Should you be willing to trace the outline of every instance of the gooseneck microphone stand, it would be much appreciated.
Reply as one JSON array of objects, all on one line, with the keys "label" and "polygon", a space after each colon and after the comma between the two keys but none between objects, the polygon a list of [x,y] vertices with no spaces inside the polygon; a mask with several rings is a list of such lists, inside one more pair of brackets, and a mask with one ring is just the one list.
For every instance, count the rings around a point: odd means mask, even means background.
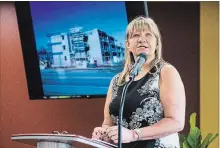
[{"label": "gooseneck microphone stand", "polygon": [[125,83],[124,87],[123,88],[120,104],[119,112],[118,129],[118,148],[122,148],[122,123],[123,113],[125,98],[127,91],[127,90],[129,86],[134,80],[135,76],[137,76],[140,71],[141,71],[142,65],[146,62],[147,58],[146,54],[144,53],[142,53],[138,55],[136,63],[135,63],[130,72],[129,79],[129,81]]},{"label": "gooseneck microphone stand", "polygon": [[122,134],[121,136],[122,132],[121,133],[122,129],[122,123],[123,113],[125,98],[127,91],[127,90],[129,86],[134,80],[135,76],[131,77],[129,77],[129,81],[125,83],[125,85],[123,89],[121,99],[119,111],[119,115],[118,126],[118,148],[122,148]]}]

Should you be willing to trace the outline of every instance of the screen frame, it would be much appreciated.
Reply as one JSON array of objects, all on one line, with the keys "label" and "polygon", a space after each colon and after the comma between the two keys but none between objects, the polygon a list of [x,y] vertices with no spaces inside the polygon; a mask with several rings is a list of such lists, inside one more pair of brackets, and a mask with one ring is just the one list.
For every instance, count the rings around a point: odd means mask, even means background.
[{"label": "screen frame", "polygon": [[[49,98],[44,98],[45,96],[43,91],[43,87],[40,70],[37,52],[36,47],[35,38],[33,28],[32,18],[31,16],[30,3],[28,2],[14,2],[16,11],[19,30],[22,49],[24,64],[27,81],[28,91],[29,97],[31,100],[42,99],[47,99]],[[125,2],[127,17],[128,23],[134,18],[141,15],[143,16],[147,16],[148,15],[147,6],[147,2],[141,2],[130,1],[126,2]],[[105,95],[81,95],[80,98],[104,98],[107,96]],[[65,99],[71,99],[79,97],[77,96],[68,98]]]}]

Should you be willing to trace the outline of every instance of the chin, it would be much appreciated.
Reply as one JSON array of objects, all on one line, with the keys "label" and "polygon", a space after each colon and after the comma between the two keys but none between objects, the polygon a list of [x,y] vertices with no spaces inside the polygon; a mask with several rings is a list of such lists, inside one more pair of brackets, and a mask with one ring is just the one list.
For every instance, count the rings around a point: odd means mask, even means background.
[{"label": "chin", "polygon": [[142,53],[145,53],[148,57],[149,53],[150,52],[145,51],[138,51],[137,54],[138,55]]}]

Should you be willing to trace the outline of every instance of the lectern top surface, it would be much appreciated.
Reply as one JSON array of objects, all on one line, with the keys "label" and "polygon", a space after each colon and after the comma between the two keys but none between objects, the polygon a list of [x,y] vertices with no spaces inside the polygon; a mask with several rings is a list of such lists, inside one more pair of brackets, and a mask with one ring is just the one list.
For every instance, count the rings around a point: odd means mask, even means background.
[{"label": "lectern top surface", "polygon": [[73,134],[54,134],[36,133],[29,133],[27,134],[13,134],[11,138],[14,141],[20,142],[22,143],[36,146],[37,144],[37,142],[48,141],[46,142],[51,142],[64,143],[71,144],[71,146],[74,142],[78,142],[93,146],[99,148],[117,148],[117,146],[103,141],[90,139],[91,138],[86,138],[86,137]]}]

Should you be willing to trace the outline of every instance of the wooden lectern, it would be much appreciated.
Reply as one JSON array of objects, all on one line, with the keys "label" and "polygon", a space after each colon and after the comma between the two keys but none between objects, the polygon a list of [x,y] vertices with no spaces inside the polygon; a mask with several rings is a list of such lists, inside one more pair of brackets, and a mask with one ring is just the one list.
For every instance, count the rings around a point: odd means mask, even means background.
[{"label": "wooden lectern", "polygon": [[26,144],[32,145],[37,147],[38,148],[73,148],[73,144],[77,142],[78,142],[97,148],[117,148],[117,146],[100,140],[95,140],[81,136],[77,135],[63,134],[39,134],[35,133],[37,134],[18,134],[12,135],[11,139],[14,141],[20,142]]}]

